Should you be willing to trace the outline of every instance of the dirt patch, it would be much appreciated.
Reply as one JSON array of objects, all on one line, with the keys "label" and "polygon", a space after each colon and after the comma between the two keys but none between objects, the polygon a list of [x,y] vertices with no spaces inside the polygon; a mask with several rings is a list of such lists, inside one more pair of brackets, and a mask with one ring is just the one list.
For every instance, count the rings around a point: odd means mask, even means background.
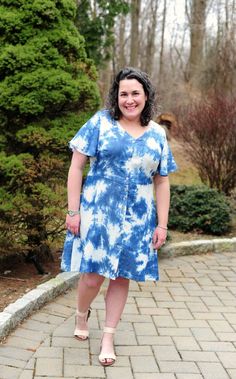
[{"label": "dirt patch", "polygon": [[53,260],[40,262],[44,269],[47,274],[43,275],[39,275],[35,267],[32,263],[26,263],[24,259],[17,257],[12,257],[10,263],[8,260],[7,264],[2,262],[0,272],[0,312],[3,311],[6,306],[14,302],[28,292],[34,288],[38,285],[56,276],[60,271],[60,263],[61,251],[57,251],[53,253]]}]

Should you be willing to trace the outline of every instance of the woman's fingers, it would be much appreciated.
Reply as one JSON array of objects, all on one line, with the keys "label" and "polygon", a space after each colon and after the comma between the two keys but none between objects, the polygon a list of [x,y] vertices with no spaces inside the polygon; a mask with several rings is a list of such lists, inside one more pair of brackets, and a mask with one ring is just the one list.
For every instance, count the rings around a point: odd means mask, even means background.
[{"label": "woman's fingers", "polygon": [[79,234],[79,228],[78,227],[76,228],[71,227],[67,227],[67,230],[71,232],[72,234],[77,235]]},{"label": "woman's fingers", "polygon": [[154,249],[158,249],[159,248],[163,245],[165,244],[166,239],[167,235],[167,231],[163,229],[157,228],[156,228],[153,234],[153,245]]},{"label": "woman's fingers", "polygon": [[71,233],[75,235],[79,234],[80,224],[80,216],[78,215],[76,215],[72,217],[68,215],[67,214],[66,221],[66,229],[71,232]]}]

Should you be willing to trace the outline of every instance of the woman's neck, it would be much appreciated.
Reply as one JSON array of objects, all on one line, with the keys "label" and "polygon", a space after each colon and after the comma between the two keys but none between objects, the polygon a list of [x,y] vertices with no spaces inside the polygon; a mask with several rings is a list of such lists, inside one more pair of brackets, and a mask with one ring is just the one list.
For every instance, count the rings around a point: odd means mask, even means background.
[{"label": "woman's neck", "polygon": [[122,126],[125,127],[142,127],[140,121],[140,119],[135,119],[131,120],[123,117],[121,117],[119,121]]},{"label": "woman's neck", "polygon": [[123,129],[134,138],[138,138],[142,136],[148,129],[148,125],[144,127],[141,125],[140,121],[134,120],[133,121],[129,120],[127,122],[127,120],[123,118],[119,120],[120,127]]}]

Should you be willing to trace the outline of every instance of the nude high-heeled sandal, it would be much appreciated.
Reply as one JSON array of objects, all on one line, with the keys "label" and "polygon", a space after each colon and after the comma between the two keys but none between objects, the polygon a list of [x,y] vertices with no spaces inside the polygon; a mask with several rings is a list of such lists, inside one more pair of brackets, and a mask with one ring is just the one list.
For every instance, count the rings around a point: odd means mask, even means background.
[{"label": "nude high-heeled sandal", "polygon": [[[100,353],[99,358],[98,357],[99,363],[103,366],[110,366],[114,364],[116,360],[116,355],[113,353]],[[109,333],[114,334],[116,330],[115,328],[105,327],[104,328],[103,333]],[[101,341],[101,350],[102,348],[102,339]],[[109,360],[111,361],[108,361]]]},{"label": "nude high-heeled sandal", "polygon": [[78,311],[78,310],[76,311],[75,322],[76,326],[74,332],[74,337],[81,341],[83,341],[87,340],[89,335],[89,331],[87,330],[82,330],[77,327],[77,319],[78,317],[85,318],[86,316],[86,320],[87,322],[89,318],[91,313],[91,308],[89,308],[88,311],[87,311],[83,313]]}]

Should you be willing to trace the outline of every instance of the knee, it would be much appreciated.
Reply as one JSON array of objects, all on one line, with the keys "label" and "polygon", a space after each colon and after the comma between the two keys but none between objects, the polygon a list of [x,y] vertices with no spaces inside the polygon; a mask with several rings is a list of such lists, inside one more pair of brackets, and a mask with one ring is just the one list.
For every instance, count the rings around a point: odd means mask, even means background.
[{"label": "knee", "polygon": [[83,281],[85,285],[89,288],[100,288],[104,280],[104,277],[100,276],[101,275],[90,273],[92,274],[84,274],[82,278]]},{"label": "knee", "polygon": [[116,278],[114,282],[116,283],[114,284],[122,287],[129,287],[129,279],[123,278],[124,277],[119,277],[117,278]]}]

